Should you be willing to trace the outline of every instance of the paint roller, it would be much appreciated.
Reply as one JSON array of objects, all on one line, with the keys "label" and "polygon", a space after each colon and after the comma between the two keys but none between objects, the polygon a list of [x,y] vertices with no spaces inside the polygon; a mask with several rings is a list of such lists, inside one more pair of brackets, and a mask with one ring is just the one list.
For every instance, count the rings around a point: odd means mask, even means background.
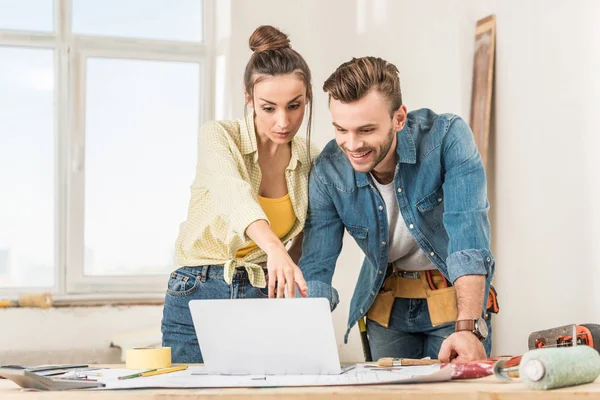
[{"label": "paint roller", "polygon": [[[587,346],[543,348],[528,351],[522,357],[518,366],[519,375],[521,380],[527,388],[538,390],[546,390],[578,385],[594,382],[600,375],[600,354],[594,348]],[[494,375],[501,380],[510,380],[509,373],[517,367],[505,368],[506,360],[500,360],[494,366]]]}]

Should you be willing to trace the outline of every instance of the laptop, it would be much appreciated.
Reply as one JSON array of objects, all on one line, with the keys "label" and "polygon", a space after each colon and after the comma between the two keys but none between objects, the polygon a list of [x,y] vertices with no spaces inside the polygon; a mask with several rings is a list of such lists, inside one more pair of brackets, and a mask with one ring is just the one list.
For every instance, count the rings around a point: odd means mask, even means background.
[{"label": "laptop", "polygon": [[335,338],[329,303],[326,298],[294,298],[292,299],[243,299],[221,300],[191,300],[189,305],[195,329],[207,372],[211,374],[242,375],[319,375],[340,374],[351,368],[350,366],[341,367]]}]

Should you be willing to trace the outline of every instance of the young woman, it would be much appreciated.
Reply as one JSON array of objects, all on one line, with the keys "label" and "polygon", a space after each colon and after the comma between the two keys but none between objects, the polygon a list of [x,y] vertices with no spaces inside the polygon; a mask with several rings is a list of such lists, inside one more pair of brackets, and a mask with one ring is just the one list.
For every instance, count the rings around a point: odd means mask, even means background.
[{"label": "young woman", "polygon": [[[246,105],[252,109],[242,120],[208,122],[201,127],[198,139],[198,160],[196,174],[192,187],[187,219],[181,226],[176,245],[176,263],[182,267],[174,271],[169,279],[162,320],[163,346],[172,347],[172,361],[178,363],[202,363],[202,359],[188,305],[191,299],[214,299],[294,297],[297,289],[302,296],[306,296],[306,284],[297,263],[301,252],[302,235],[308,202],[307,189],[310,166],[319,151],[310,145],[310,131],[312,115],[311,73],[303,57],[291,47],[287,36],[272,26],[260,26],[251,36],[249,42],[253,53],[246,67],[244,77]],[[296,136],[308,107],[309,111],[306,139]],[[292,239],[289,250],[283,245]]]}]

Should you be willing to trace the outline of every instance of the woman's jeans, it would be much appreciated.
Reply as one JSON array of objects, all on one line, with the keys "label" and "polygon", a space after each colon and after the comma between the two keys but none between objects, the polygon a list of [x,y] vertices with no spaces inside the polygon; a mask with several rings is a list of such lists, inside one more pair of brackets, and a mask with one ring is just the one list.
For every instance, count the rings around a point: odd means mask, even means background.
[{"label": "woman's jeans", "polygon": [[[164,304],[162,324],[162,346],[171,347],[172,363],[203,363],[200,345],[197,340],[194,326],[188,304],[190,300],[252,298],[268,298],[267,288],[262,289],[253,287],[249,282],[246,270],[242,268],[237,269],[231,285],[225,282],[223,276],[224,267],[210,265],[197,267],[182,267],[173,272],[170,277]],[[197,328],[202,330],[202,325]]]}]

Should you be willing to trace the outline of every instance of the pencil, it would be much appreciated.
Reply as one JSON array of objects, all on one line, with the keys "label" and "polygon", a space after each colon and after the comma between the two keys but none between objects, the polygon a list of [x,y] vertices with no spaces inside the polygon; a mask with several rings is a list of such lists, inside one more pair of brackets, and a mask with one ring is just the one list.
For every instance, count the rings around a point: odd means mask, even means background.
[{"label": "pencil", "polygon": [[179,365],[181,366],[177,366],[168,368],[159,369],[154,371],[146,372],[142,373],[141,376],[151,376],[169,373],[184,370],[188,368],[188,366],[186,365]]},{"label": "pencil", "polygon": [[129,375],[123,376],[118,377],[119,380],[122,380],[134,378],[138,377],[143,376],[144,373],[148,373],[158,370],[156,369],[152,369],[150,370],[149,370],[133,374]]}]

